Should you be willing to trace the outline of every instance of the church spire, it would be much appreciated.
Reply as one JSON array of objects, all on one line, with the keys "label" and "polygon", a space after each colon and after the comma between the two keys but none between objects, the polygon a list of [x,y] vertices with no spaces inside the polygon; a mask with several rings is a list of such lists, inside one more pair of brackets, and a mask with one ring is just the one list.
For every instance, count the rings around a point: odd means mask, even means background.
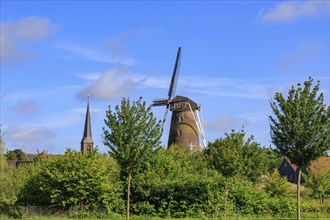
[{"label": "church spire", "polygon": [[89,96],[88,94],[88,99],[87,106],[85,122],[83,137],[81,141],[81,152],[83,153],[87,153],[92,151],[93,149],[93,142],[91,128],[90,114],[89,105]]}]

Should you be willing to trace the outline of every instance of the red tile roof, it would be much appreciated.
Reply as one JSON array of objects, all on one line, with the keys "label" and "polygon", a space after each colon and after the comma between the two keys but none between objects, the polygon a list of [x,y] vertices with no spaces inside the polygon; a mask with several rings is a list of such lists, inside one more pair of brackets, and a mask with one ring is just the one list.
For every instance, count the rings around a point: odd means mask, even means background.
[{"label": "red tile roof", "polygon": [[322,157],[317,160],[312,162],[309,168],[310,168],[315,175],[317,175],[317,172],[322,171],[329,171],[330,169],[330,157],[328,156],[326,157]]},{"label": "red tile roof", "polygon": [[285,158],[295,171],[297,170],[298,166],[292,163],[289,159],[290,158],[285,157]]}]

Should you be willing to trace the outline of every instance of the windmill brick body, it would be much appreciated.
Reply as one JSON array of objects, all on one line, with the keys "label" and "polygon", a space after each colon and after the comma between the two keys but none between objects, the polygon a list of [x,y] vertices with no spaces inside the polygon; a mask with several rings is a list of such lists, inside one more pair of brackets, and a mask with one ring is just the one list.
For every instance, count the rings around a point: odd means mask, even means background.
[{"label": "windmill brick body", "polygon": [[172,144],[176,144],[183,147],[188,148],[191,150],[200,150],[198,132],[198,130],[194,115],[194,113],[198,108],[197,104],[190,99],[186,97],[180,96],[176,96],[171,102],[170,110],[172,111],[171,126],[169,135],[168,146],[171,146]]},{"label": "windmill brick body", "polygon": [[196,103],[187,97],[181,96],[177,96],[171,100],[173,94],[175,89],[178,78],[178,73],[180,62],[181,52],[181,48],[179,47],[174,68],[172,76],[169,90],[167,99],[159,99],[153,101],[153,106],[166,106],[165,112],[162,124],[162,133],[164,128],[164,124],[167,116],[168,110],[172,111],[172,115],[169,136],[168,143],[168,147],[174,144],[176,144],[182,147],[187,148],[191,150],[200,150],[200,143],[199,139],[201,138],[204,146],[206,145],[205,142],[203,127],[199,113],[200,108]]}]

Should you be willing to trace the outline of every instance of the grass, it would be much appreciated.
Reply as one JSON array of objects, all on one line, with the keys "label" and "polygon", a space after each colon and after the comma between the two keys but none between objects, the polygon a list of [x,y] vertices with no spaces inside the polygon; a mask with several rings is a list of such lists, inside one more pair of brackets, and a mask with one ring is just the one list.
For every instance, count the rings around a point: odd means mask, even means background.
[{"label": "grass", "polygon": [[[330,198],[327,198],[324,203],[320,205],[319,200],[302,198],[302,210],[301,214],[302,220],[310,220],[315,219],[326,220],[330,220]],[[228,220],[232,220],[236,219],[241,220],[296,220],[295,216],[289,217],[279,217],[268,215],[263,215],[259,216],[237,216],[228,218]],[[64,215],[54,216],[41,216],[37,214],[32,216],[26,217],[21,218],[23,219],[40,220],[65,220],[80,219],[79,217],[75,218],[69,218]],[[131,216],[130,220],[143,220],[147,219],[148,220],[211,220],[211,218],[162,218],[138,216]],[[118,215],[118,216],[109,217],[108,219],[113,220],[124,220],[127,218]],[[15,219],[13,218],[8,218],[8,216],[2,215],[0,213],[0,219]],[[97,218],[83,218],[89,220],[95,219]]]},{"label": "grass", "polygon": [[[297,218],[282,218],[269,216],[265,216],[245,217],[241,216],[241,217],[234,218],[230,218],[231,220],[235,219],[240,220],[294,220]],[[30,217],[22,218],[28,220],[28,219],[35,220],[72,220],[75,218],[71,218],[60,216],[34,216]],[[202,220],[202,218],[150,218],[133,216],[129,219],[134,220],[146,220],[144,219],[151,220]],[[330,219],[330,215],[328,216],[320,216],[320,217],[313,215],[315,216],[310,215],[312,216],[307,216],[300,218],[303,220],[310,220],[315,219],[326,220]],[[110,220],[124,220],[127,218],[123,217],[119,217],[121,218],[107,218]],[[14,218],[9,218],[5,216],[1,215],[0,214],[0,219],[12,219]],[[96,218],[87,218],[89,219],[84,219],[87,220],[96,220]]]}]

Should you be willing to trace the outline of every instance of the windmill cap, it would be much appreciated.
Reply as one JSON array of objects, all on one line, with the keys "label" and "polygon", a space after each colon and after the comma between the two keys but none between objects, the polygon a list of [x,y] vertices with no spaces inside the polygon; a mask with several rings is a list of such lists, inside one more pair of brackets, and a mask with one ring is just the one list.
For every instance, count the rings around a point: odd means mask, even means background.
[{"label": "windmill cap", "polygon": [[[181,96],[177,96],[171,100],[171,105],[175,103],[183,102],[187,102],[185,101],[189,102],[192,110],[198,110],[199,108],[197,104],[198,103],[196,103],[187,97]],[[189,110],[189,107],[188,108]]]}]

